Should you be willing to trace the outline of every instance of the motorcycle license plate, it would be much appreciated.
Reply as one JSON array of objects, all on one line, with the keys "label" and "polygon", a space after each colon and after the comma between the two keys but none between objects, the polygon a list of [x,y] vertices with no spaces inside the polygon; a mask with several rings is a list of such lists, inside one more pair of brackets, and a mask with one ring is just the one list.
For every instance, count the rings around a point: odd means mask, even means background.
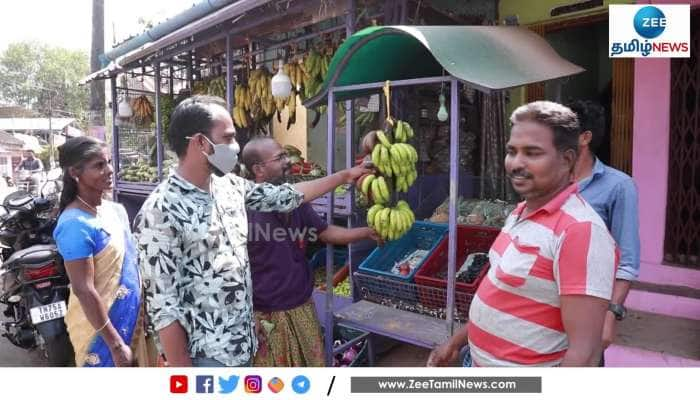
[{"label": "motorcycle license plate", "polygon": [[37,324],[48,321],[64,317],[66,313],[66,305],[65,301],[61,301],[49,304],[31,308],[30,312],[32,323],[36,325]]}]

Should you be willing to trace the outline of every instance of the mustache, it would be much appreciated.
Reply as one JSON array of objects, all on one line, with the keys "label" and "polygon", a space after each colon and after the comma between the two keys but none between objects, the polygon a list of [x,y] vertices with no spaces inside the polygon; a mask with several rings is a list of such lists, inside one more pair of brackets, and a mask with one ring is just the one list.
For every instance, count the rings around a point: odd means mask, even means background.
[{"label": "mustache", "polygon": [[529,179],[533,178],[533,175],[522,169],[516,169],[505,175],[510,179],[517,178]]}]

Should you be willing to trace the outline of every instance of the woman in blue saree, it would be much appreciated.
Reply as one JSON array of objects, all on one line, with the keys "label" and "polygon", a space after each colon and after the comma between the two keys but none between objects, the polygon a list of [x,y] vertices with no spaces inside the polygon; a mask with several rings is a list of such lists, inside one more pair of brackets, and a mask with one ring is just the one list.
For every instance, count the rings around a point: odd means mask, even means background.
[{"label": "woman in blue saree", "polygon": [[76,365],[89,367],[112,366],[154,366],[154,353],[146,340],[144,317],[144,303],[140,272],[126,212],[121,205],[103,199],[103,195],[112,188],[112,169],[108,149],[105,144],[91,137],[77,137],[69,140],[59,148],[59,162],[63,170],[63,180],[64,186],[60,202],[60,214],[54,234],[55,241],[64,261],[71,283],[71,293],[65,319],[70,339],[75,351]]}]

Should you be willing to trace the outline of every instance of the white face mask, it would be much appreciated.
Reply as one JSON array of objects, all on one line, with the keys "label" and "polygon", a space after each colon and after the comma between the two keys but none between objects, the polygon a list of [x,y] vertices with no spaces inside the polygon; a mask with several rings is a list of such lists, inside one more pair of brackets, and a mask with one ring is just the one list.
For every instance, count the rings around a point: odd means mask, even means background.
[{"label": "white face mask", "polygon": [[231,173],[238,162],[238,155],[240,148],[238,144],[235,140],[230,144],[215,144],[205,136],[203,137],[214,147],[214,154],[208,154],[204,151],[202,152],[207,158],[210,164],[211,164],[224,174]]}]

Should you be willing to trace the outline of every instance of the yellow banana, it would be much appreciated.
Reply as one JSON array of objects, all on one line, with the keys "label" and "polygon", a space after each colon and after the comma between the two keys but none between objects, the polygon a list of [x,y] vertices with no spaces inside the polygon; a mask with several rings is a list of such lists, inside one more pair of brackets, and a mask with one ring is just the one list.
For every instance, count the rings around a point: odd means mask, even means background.
[{"label": "yellow banana", "polygon": [[375,217],[378,211],[382,210],[383,206],[379,204],[376,204],[371,207],[370,208],[367,213],[367,222],[369,227],[374,228],[377,226],[374,222]]},{"label": "yellow banana", "polygon": [[382,228],[385,232],[388,230],[389,226],[389,217],[390,207],[389,209],[388,207],[383,209],[379,215],[380,220]]}]

